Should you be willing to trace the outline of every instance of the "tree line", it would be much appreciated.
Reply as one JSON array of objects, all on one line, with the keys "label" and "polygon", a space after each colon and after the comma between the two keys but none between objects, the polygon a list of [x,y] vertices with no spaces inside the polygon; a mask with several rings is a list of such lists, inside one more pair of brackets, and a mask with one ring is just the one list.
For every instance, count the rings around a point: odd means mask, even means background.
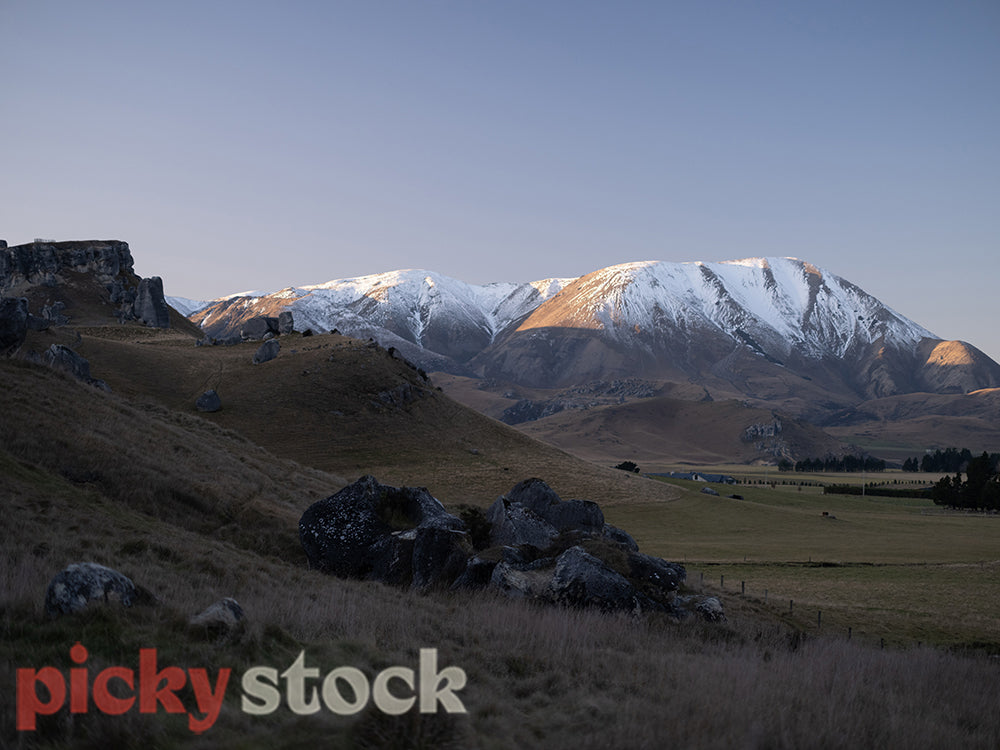
[{"label": "tree line", "polygon": [[[953,473],[964,471],[973,458],[973,454],[968,448],[958,449],[952,447],[943,451],[939,449],[932,454],[927,452],[922,458],[910,458],[903,462],[902,470],[910,472]],[[990,459],[995,469],[1000,462],[1000,453],[990,454]]]},{"label": "tree line", "polygon": [[[840,457],[830,456],[823,458],[809,458],[797,461],[794,465],[795,472],[881,472],[886,470],[886,461],[869,456],[857,455],[845,455]],[[787,462],[785,470],[792,467],[791,462]],[[781,463],[778,468],[782,468]]]},{"label": "tree line", "polygon": [[967,476],[963,482],[961,472],[956,471],[955,476],[945,476],[935,484],[932,490],[932,496],[934,504],[957,508],[962,508],[978,510],[1000,510],[1000,472],[997,467],[1000,463],[1000,454],[990,454],[983,452],[981,456],[970,459],[965,467]]}]

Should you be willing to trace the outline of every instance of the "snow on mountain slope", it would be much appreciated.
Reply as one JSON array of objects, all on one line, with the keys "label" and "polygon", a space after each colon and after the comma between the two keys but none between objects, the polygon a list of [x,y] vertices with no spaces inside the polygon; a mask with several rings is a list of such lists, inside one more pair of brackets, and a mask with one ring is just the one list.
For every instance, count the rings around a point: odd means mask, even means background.
[{"label": "snow on mountain slope", "polygon": [[172,307],[186,317],[190,316],[194,313],[212,304],[212,301],[200,300],[195,300],[183,297],[171,296],[165,296],[166,302]]},{"label": "snow on mountain slope", "polygon": [[278,309],[291,309],[298,330],[339,331],[352,336],[373,337],[388,346],[405,343],[463,362],[489,345],[500,332],[556,293],[571,280],[555,279],[526,283],[497,283],[474,285],[425,270],[411,269],[331,281],[317,285],[285,289],[269,295],[245,299],[236,304],[234,300],[202,310],[195,319],[211,335],[219,337],[238,333],[239,324],[252,314],[271,315]]},{"label": "snow on mountain slope", "polygon": [[870,344],[880,339],[895,347],[912,347],[923,338],[936,338],[929,331],[889,309],[875,298],[842,279],[795,258],[752,258],[714,263],[637,262],[613,266],[582,277],[533,312],[518,329],[522,331],[546,327],[574,327],[603,330],[612,335],[630,337],[637,332],[671,329],[676,332],[716,330],[738,341],[765,349],[776,358],[795,350],[808,357],[841,356],[854,344]]},{"label": "snow on mountain slope", "polygon": [[636,376],[715,385],[724,394],[755,395],[762,399],[781,397],[807,403],[843,403],[859,395],[870,397],[922,390],[969,389],[1000,386],[1000,366],[986,358],[975,358],[975,364],[956,364],[956,356],[931,357],[924,343],[941,341],[928,330],[902,316],[846,280],[796,258],[750,258],[730,261],[678,263],[651,261],[615,265],[576,279],[473,285],[426,270],[402,270],[283,290],[269,295],[222,299],[190,316],[209,335],[219,338],[237,335],[249,318],[292,310],[297,330],[338,331],[359,338],[372,338],[429,371],[441,370],[540,387],[564,387],[597,379]]}]

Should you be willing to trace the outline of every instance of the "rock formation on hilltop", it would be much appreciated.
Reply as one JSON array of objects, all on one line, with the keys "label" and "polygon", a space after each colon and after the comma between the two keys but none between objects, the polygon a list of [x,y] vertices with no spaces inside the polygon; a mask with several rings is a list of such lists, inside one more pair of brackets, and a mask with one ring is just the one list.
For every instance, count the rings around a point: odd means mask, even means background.
[{"label": "rock formation on hilltop", "polygon": [[139,321],[150,327],[170,327],[169,310],[164,297],[162,282],[159,277],[141,278],[134,273],[132,256],[128,244],[120,241],[78,241],[56,242],[38,240],[31,243],[14,246],[0,246],[0,298],[27,298],[30,309],[36,316],[60,323],[71,319],[76,322],[97,323],[107,317],[121,321]]}]

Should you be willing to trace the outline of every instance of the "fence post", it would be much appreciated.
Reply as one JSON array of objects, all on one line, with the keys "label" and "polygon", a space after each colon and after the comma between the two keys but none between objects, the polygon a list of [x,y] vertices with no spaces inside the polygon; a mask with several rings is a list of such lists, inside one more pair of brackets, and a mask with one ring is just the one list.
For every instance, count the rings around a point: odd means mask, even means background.
[{"label": "fence post", "polygon": [[792,614],[793,612],[793,600],[790,599],[789,602],[789,613]]},{"label": "fence post", "polygon": [[768,591],[766,588],[764,591],[764,603],[767,604],[768,598]]},{"label": "fence post", "polygon": [[741,581],[741,595],[745,595],[745,581]]},{"label": "fence post", "polygon": [[822,613],[820,609],[817,613],[817,627],[821,629],[821,619]]},{"label": "fence post", "polygon": [[720,589],[724,589],[724,575],[720,575]]}]

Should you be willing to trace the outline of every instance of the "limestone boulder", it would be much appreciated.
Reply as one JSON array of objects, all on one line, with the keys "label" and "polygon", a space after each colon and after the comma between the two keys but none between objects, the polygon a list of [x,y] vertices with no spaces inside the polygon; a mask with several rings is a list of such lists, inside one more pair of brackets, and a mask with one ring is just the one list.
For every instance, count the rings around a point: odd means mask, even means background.
[{"label": "limestone boulder", "polygon": [[126,607],[132,606],[140,597],[139,591],[131,579],[115,570],[93,562],[84,562],[70,565],[55,576],[48,585],[45,598],[45,612],[52,617],[78,612],[93,602],[117,602]]},{"label": "limestone boulder", "polygon": [[253,357],[253,365],[261,364],[272,360],[276,358],[280,350],[280,344],[276,339],[272,339],[265,342],[258,348]]},{"label": "limestone boulder", "polygon": [[219,411],[222,407],[220,395],[213,389],[205,392],[197,398],[195,405],[197,410],[201,412],[213,413]]},{"label": "limestone boulder", "polygon": [[140,279],[133,305],[133,315],[149,327],[166,328],[170,327],[169,314],[169,309],[164,296],[162,278],[155,276],[153,277]]},{"label": "limestone boulder", "polygon": [[345,577],[367,578],[422,588],[443,584],[450,585],[465,569],[472,550],[462,521],[446,511],[443,505],[424,488],[382,486],[374,477],[366,476],[335,494],[310,506],[301,517],[299,524],[300,539],[311,567]]}]

